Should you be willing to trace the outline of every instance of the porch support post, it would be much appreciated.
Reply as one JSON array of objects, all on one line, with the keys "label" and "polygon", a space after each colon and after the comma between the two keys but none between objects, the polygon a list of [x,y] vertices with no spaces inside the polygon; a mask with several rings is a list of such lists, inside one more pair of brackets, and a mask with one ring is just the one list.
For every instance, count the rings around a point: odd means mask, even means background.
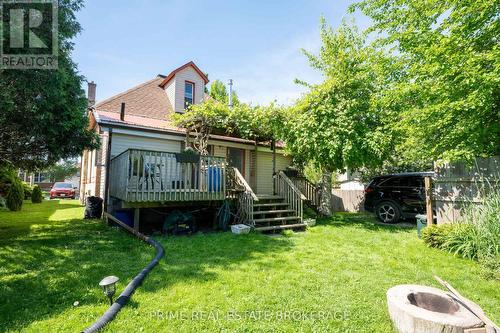
[{"label": "porch support post", "polygon": [[139,232],[140,216],[140,208],[135,208],[134,211],[134,230],[138,232]]},{"label": "porch support post", "polygon": [[433,223],[433,219],[432,198],[432,181],[431,177],[426,176],[428,177],[424,177],[425,194],[426,202],[426,208],[427,226],[431,226]]},{"label": "porch support post", "polygon": [[276,189],[276,143],[274,139],[271,142],[271,146],[273,157],[273,194],[275,195],[277,194]]}]

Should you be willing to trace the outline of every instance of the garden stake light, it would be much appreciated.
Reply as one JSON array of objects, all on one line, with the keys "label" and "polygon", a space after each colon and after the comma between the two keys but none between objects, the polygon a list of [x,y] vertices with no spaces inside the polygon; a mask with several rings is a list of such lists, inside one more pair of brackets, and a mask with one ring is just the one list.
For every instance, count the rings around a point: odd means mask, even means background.
[{"label": "garden stake light", "polygon": [[101,280],[99,284],[103,289],[104,294],[109,298],[110,304],[111,306],[113,303],[113,295],[115,294],[116,290],[116,284],[119,280],[119,278],[115,276],[108,276]]}]

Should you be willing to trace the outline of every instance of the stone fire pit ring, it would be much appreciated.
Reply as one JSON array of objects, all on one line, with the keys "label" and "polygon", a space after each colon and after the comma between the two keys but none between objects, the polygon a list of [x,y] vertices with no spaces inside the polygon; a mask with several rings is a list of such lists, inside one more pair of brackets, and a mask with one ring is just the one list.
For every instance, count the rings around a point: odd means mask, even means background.
[{"label": "stone fire pit ring", "polygon": [[389,313],[392,321],[399,333],[428,333],[432,332],[449,333],[461,333],[468,328],[481,327],[484,323],[461,304],[456,301],[447,293],[439,289],[431,287],[416,285],[399,285],[389,289],[387,293],[387,298]]}]

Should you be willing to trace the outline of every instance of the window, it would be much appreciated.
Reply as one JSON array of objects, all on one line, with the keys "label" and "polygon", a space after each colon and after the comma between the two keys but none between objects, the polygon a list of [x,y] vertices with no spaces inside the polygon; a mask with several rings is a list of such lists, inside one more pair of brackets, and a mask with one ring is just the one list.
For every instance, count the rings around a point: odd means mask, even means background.
[{"label": "window", "polygon": [[185,82],[184,101],[184,108],[186,108],[190,105],[194,104],[194,83],[187,81]]},{"label": "window", "polygon": [[393,177],[386,180],[379,184],[379,186],[384,187],[394,187],[401,186],[401,178],[399,177]]},{"label": "window", "polygon": [[412,187],[423,188],[424,186],[424,182],[422,177],[418,176],[419,177],[409,177],[408,180],[408,186]]},{"label": "window", "polygon": [[238,169],[243,176],[245,176],[245,152],[243,149],[231,148],[227,148],[227,157],[229,165]]},{"label": "window", "polygon": [[68,183],[58,182],[54,184],[53,188],[62,189],[72,189],[73,187],[72,183]]},{"label": "window", "polygon": [[34,174],[34,183],[40,183],[44,182],[45,178],[45,175],[42,173],[38,172]]}]

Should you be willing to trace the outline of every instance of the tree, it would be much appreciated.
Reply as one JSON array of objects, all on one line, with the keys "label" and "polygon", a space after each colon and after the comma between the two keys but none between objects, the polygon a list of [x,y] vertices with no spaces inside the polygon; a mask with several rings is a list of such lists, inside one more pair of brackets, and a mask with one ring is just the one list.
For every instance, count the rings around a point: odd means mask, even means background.
[{"label": "tree", "polygon": [[310,91],[291,108],[290,113],[282,126],[287,147],[295,158],[304,163],[311,162],[323,171],[321,212],[326,215],[330,215],[331,185],[331,172],[344,170],[345,168],[356,169],[363,167],[374,167],[381,164],[392,143],[391,132],[384,131],[384,110],[377,102],[377,95],[384,87],[385,77],[379,73],[384,66],[383,56],[367,45],[355,27],[343,23],[337,31],[333,31],[322,18],[321,23],[322,48],[317,56],[305,51],[313,68],[320,70],[325,78],[325,82],[310,86]]},{"label": "tree", "polygon": [[427,158],[453,160],[481,156],[486,157],[500,154],[500,116],[499,105],[500,49],[497,44],[500,32],[499,1],[491,0],[463,1],[459,0],[364,0],[350,9],[359,9],[373,20],[373,25],[370,29],[376,36],[375,45],[382,50],[387,50],[399,58],[398,69],[401,75],[390,88],[389,98],[400,101],[404,106],[394,125],[403,135],[399,149],[408,160],[415,161]]},{"label": "tree", "polygon": [[94,149],[98,147],[98,138],[96,134],[89,130],[86,116],[87,108],[87,101],[82,87],[83,77],[79,75],[76,65],[71,59],[71,52],[73,48],[71,40],[82,29],[73,14],[82,7],[82,0],[60,0],[59,5],[59,42],[58,69],[52,70],[33,69],[25,70],[18,70],[6,69],[0,71],[0,164],[30,170],[44,168],[64,158],[79,156],[83,149]]},{"label": "tree", "polygon": [[207,154],[208,137],[212,134],[216,134],[241,137],[246,139],[260,141],[270,141],[279,139],[280,127],[282,127],[284,120],[284,109],[273,104],[266,106],[251,106],[244,103],[240,103],[231,108],[225,103],[213,99],[209,99],[203,103],[191,105],[185,113],[181,114],[175,114],[173,117],[174,124],[178,126],[186,129],[187,138],[194,134],[194,148],[202,154]]},{"label": "tree", "polygon": [[64,180],[73,176],[77,173],[79,168],[74,161],[68,160],[58,163],[57,163],[47,169],[46,168],[46,173],[49,178],[53,181]]},{"label": "tree", "polygon": [[201,155],[208,155],[208,140],[210,135],[215,130],[226,131],[226,126],[230,111],[227,105],[215,100],[209,99],[202,103],[190,105],[184,114],[175,114],[172,119],[175,125],[186,129],[186,141],[189,141],[190,136],[193,134],[195,138],[194,147]]},{"label": "tree", "polygon": [[[222,81],[218,80],[215,80],[211,83],[210,88],[209,95],[214,99],[222,103],[229,104],[228,93],[226,86]],[[234,107],[240,103],[237,94],[235,90],[233,90],[232,93],[232,103]]]}]

